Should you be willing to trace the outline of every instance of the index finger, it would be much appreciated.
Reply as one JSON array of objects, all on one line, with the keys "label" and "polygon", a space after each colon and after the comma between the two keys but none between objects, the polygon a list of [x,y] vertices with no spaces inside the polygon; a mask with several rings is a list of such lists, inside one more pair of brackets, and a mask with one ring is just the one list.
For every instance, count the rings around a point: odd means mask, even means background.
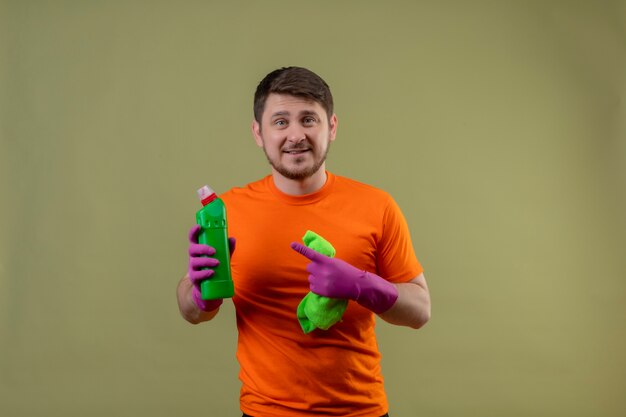
[{"label": "index finger", "polygon": [[293,241],[290,245],[292,249],[299,253],[307,258],[312,261],[318,261],[322,260],[325,256],[301,244]]}]

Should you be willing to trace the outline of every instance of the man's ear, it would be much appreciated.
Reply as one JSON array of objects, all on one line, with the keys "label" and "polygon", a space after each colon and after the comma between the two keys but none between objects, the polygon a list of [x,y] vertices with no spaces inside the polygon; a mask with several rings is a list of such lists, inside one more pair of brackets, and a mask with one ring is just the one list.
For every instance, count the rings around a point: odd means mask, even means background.
[{"label": "man's ear", "polygon": [[333,114],[330,119],[329,122],[329,131],[330,129],[329,139],[331,142],[335,140],[337,129],[338,124],[338,120],[336,114]]},{"label": "man's ear", "polygon": [[257,120],[253,118],[251,129],[252,127],[252,132],[256,143],[259,147],[263,147],[263,140],[261,134],[261,126]]}]

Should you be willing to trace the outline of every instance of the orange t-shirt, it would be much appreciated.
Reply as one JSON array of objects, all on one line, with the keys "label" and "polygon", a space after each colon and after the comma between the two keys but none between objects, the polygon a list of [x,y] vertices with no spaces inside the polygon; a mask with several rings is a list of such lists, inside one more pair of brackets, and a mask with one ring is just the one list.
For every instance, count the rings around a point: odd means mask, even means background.
[{"label": "orange t-shirt", "polygon": [[318,329],[305,335],[297,319],[296,312],[298,304],[309,291],[307,266],[308,260],[290,248],[290,242],[300,241],[307,230],[312,230],[327,239],[336,248],[336,256],[360,269],[373,272],[392,282],[407,282],[423,271],[414,253],[406,221],[393,199],[386,193],[375,188],[328,172],[326,184],[317,192],[302,196],[286,195],[276,188],[271,175],[241,188],[232,189],[221,196],[227,207],[229,234],[238,240],[231,262],[235,293],[233,300],[236,310],[238,337],[237,357],[240,364],[240,405],[243,412],[255,416],[289,417],[313,415],[379,417],[388,411],[374,329],[375,318],[373,313],[354,302],[349,303],[341,321],[326,331]]}]

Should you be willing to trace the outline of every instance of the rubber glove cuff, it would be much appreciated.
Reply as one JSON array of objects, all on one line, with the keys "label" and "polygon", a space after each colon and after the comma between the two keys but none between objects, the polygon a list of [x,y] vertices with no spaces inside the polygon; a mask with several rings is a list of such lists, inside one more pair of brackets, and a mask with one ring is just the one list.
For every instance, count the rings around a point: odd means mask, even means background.
[{"label": "rubber glove cuff", "polygon": [[363,277],[361,281],[364,285],[359,285],[359,292],[355,300],[356,302],[377,314],[383,313],[390,309],[395,303],[398,297],[398,291],[396,286],[392,283],[375,274],[363,270]]},{"label": "rubber glove cuff", "polygon": [[215,310],[220,307],[223,302],[223,299],[207,300],[203,300],[201,297],[201,293],[198,287],[194,285],[192,289],[192,298],[196,306],[201,310],[207,312]]}]

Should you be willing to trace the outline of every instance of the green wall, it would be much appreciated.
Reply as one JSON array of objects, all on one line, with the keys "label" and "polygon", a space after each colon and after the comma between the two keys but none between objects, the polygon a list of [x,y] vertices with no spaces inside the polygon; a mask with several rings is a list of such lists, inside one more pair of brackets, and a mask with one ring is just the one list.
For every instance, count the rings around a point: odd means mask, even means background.
[{"label": "green wall", "polygon": [[174,290],[186,267],[186,235],[198,206],[194,191],[206,182],[219,191],[257,179],[270,171],[250,132],[252,94],[261,76],[285,64],[307,66],[322,75],[333,88],[340,125],[328,162],[329,170],[384,188],[396,198],[409,222],[417,254],[425,267],[433,299],[433,320],[419,332],[379,323],[379,338],[392,416],[623,416],[626,412],[626,336],[624,331],[626,263],[626,10],[624,1],[316,1],[179,1],[2,1],[0,14],[0,416],[238,416],[238,390],[234,312],[229,302],[213,323],[191,327],[178,316]]}]

